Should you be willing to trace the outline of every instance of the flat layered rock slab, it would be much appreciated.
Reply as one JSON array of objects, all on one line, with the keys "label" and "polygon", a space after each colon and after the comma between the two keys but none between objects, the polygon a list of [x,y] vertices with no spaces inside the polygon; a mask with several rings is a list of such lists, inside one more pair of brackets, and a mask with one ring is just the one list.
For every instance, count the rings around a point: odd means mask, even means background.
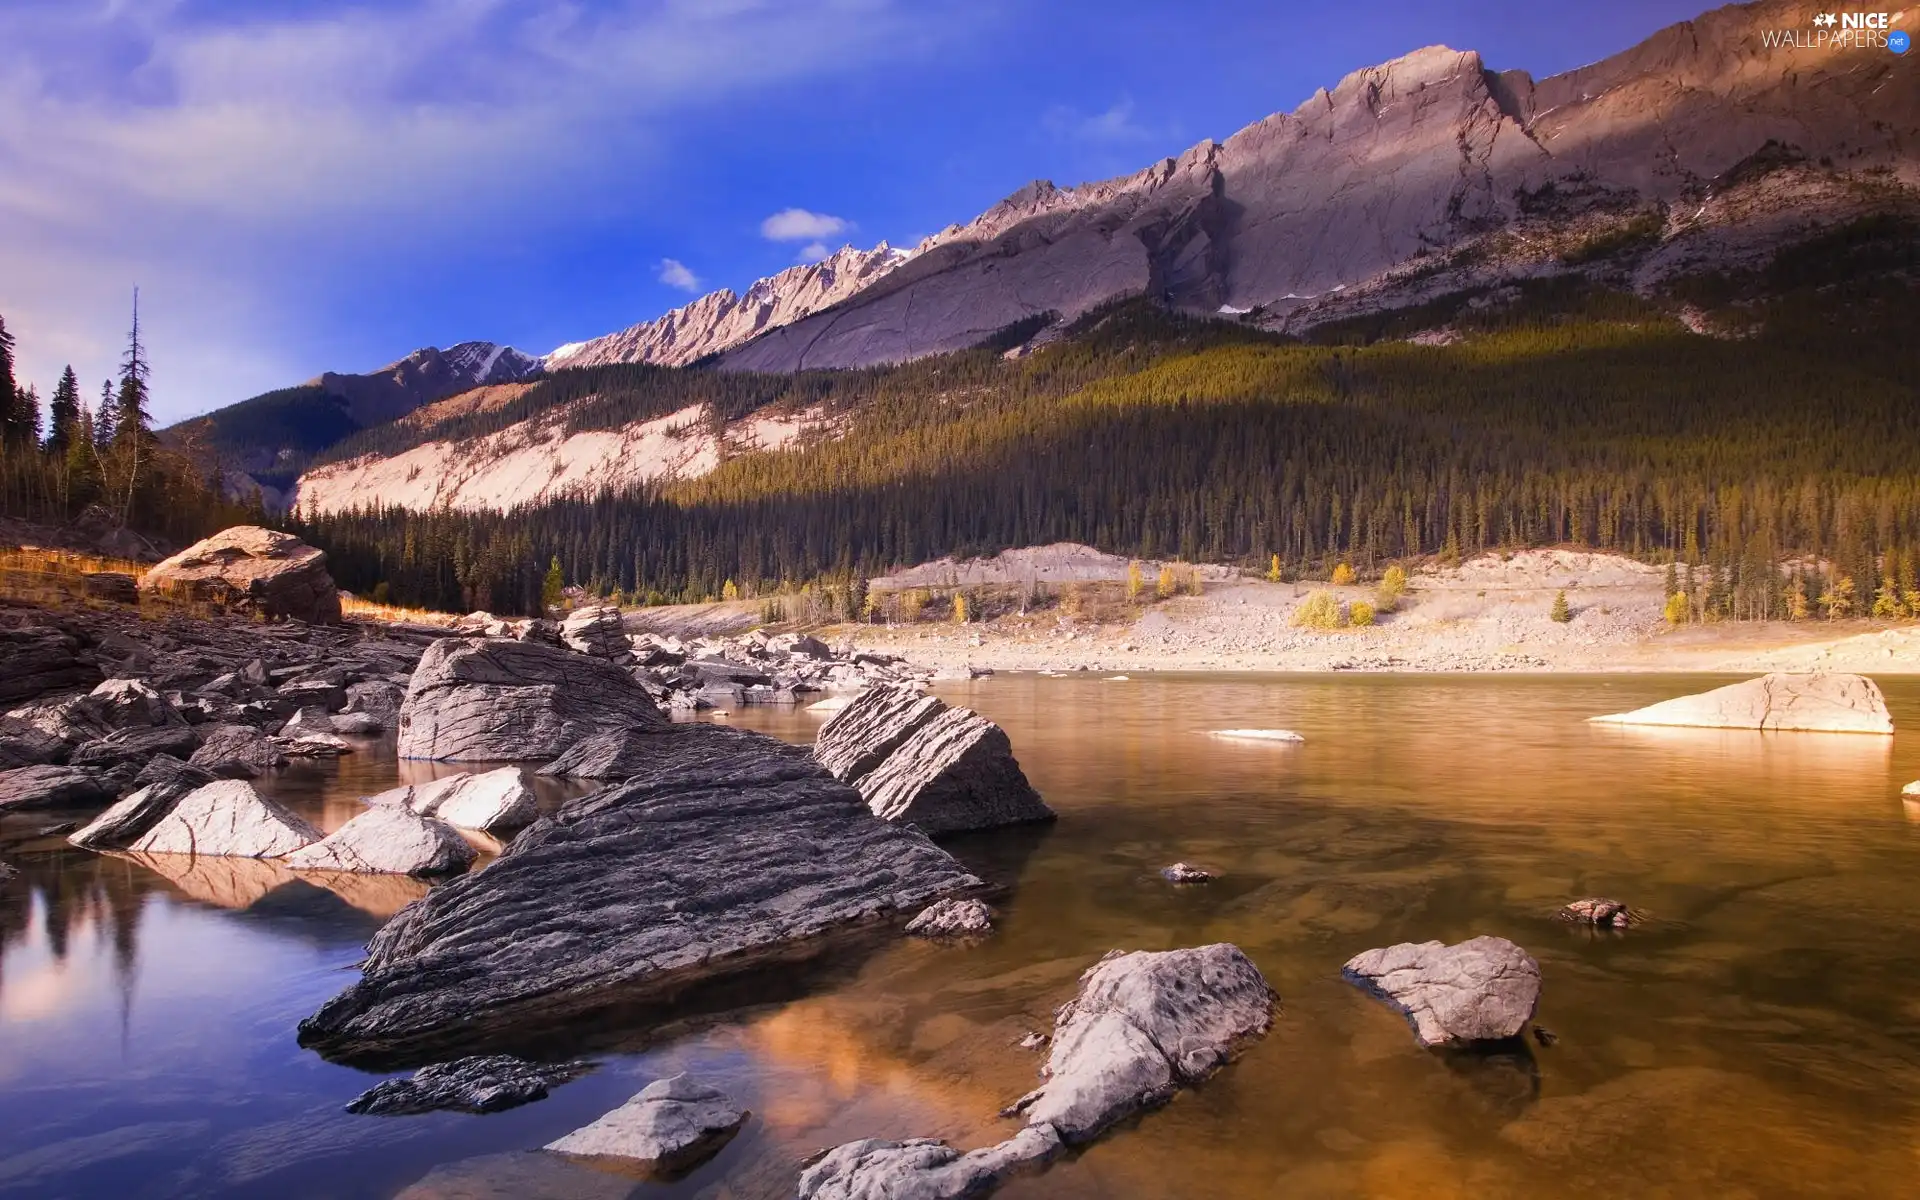
[{"label": "flat layered rock slab", "polygon": [[586,1126],[545,1146],[550,1151],[577,1157],[624,1160],[653,1173],[665,1174],[687,1170],[717,1153],[738,1131],[749,1115],[724,1092],[682,1074],[650,1084],[628,1102]]},{"label": "flat layered rock slab", "polygon": [[423,1067],[408,1079],[385,1080],[364,1092],[345,1107],[349,1113],[386,1116],[411,1115],[435,1111],[486,1113],[503,1111],[545,1098],[553,1088],[580,1077],[593,1070],[593,1063],[576,1061],[545,1065],[506,1055],[469,1057]]},{"label": "flat layered rock slab", "polygon": [[871,688],[845,705],[818,731],[813,754],[836,778],[853,784],[878,767],[914,733],[947,709],[943,701],[909,688],[884,686]]},{"label": "flat layered rock slab", "polygon": [[1344,964],[1343,976],[1388,1003],[1405,1016],[1420,1044],[1429,1048],[1501,1041],[1518,1036],[1535,1014],[1542,984],[1538,963],[1520,947],[1504,938],[1482,936],[1451,946],[1435,941],[1401,944],[1365,952]]},{"label": "flat layered rock slab", "polygon": [[552,759],[581,739],[597,733],[631,727],[665,727],[667,720],[632,675],[608,660],[550,645],[497,638],[444,638],[430,645],[413,673],[399,719],[398,753],[404,758],[456,761],[527,761]]},{"label": "flat layered rock slab", "polygon": [[450,881],[398,915],[370,941],[361,979],[301,1023],[301,1043],[336,1059],[361,1062],[418,1061],[456,1047],[466,1052],[618,1004],[666,1002],[693,983],[819,954],[831,933],[912,914],[937,899],[985,886],[920,832],[873,819],[856,792],[832,779],[804,750],[746,731],[692,724],[662,730],[650,769],[625,783],[578,799],[526,829],[488,869]]},{"label": "flat layered rock slab", "polygon": [[1860,675],[1838,673],[1775,673],[1694,695],[1676,698],[1629,712],[1589,718],[1600,724],[1850,733],[1890,735],[1895,731],[1883,694],[1872,680]]}]

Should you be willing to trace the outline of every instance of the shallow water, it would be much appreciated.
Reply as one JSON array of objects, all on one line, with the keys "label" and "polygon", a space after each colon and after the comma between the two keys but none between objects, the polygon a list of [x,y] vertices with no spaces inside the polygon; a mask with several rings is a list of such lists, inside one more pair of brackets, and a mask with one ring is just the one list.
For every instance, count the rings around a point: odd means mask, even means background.
[{"label": "shallow water", "polygon": [[[1920,1146],[1911,1135],[1920,1094],[1919,825],[1910,823],[1897,792],[1920,773],[1920,741],[1837,735],[1639,731],[1588,726],[1581,719],[1722,683],[1706,678],[1136,677],[1129,682],[1005,675],[946,692],[1003,722],[1032,780],[1062,816],[1053,828],[977,836],[950,845],[979,872],[1006,886],[999,934],[968,949],[903,941],[746,989],[757,1005],[668,1027],[580,1032],[602,1069],[536,1104],[498,1116],[350,1117],[339,1106],[378,1077],[328,1064],[294,1045],[295,1023],[346,982],[361,943],[418,885],[315,886],[262,863],[190,874],[164,864],[24,847],[6,853],[23,871],[0,899],[0,1195],[337,1197],[417,1195],[788,1197],[802,1156],[855,1136],[942,1136],[971,1147],[1007,1133],[994,1111],[1031,1086],[1039,1056],[1013,1045],[1072,993],[1075,976],[1108,949],[1237,942],[1283,997],[1273,1033],[1215,1079],[1001,1195],[1018,1197],[1885,1196],[1912,1193]],[[1560,1038],[1520,1059],[1451,1059],[1418,1050],[1402,1020],[1339,980],[1341,962],[1372,945],[1485,933],[1515,938],[1543,963],[1541,1023]],[[683,1068],[717,1081],[755,1111],[747,1129],[716,1160],[676,1183],[638,1182],[519,1154],[593,1119],[659,1075]],[[275,793],[331,828],[403,769],[378,750],[276,780]],[[1623,935],[1576,931],[1549,919],[1566,898],[1609,894],[1649,910],[1654,920]],[[1285,726],[1307,735],[1302,746],[1219,741],[1205,729]],[[764,711],[736,722],[806,741],[817,717]],[[1221,872],[1215,884],[1176,890],[1155,873],[1178,858]],[[1920,682],[1887,686],[1899,727],[1920,730]]]}]

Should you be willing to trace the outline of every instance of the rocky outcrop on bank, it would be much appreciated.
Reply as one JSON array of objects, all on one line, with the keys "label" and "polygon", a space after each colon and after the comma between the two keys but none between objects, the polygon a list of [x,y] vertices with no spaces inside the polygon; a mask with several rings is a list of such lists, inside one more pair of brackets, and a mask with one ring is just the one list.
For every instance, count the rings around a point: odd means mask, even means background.
[{"label": "rocky outcrop on bank", "polygon": [[1036,1169],[1070,1145],[1085,1144],[1133,1113],[1162,1104],[1180,1090],[1212,1075],[1270,1029],[1275,996],[1264,977],[1236,946],[1224,943],[1164,952],[1112,952],[1082,976],[1079,993],[1059,1011],[1042,1085],[1007,1109],[1007,1115],[1024,1114],[1026,1129],[997,1145],[963,1154],[941,1142],[863,1140],[837,1147],[803,1173],[798,1191],[803,1200],[852,1200],[870,1197],[946,1200],[987,1194],[1016,1172]]},{"label": "rocky outcrop on bank", "polygon": [[140,582],[141,591],[251,613],[268,620],[292,619],[314,624],[338,624],[341,619],[340,598],[322,552],[289,534],[253,526],[235,526],[197,543],[151,568]]},{"label": "rocky outcrop on bank", "polygon": [[817,954],[831,933],[917,911],[935,900],[984,885],[919,832],[873,819],[856,792],[837,782],[803,750],[760,735],[706,724],[661,729],[646,771],[619,785],[576,799],[523,831],[488,869],[452,880],[400,914],[370,941],[361,979],[301,1023],[301,1042],[339,1060],[418,1059],[449,1047],[469,1048],[616,1003],[664,1001],[695,982]]},{"label": "rocky outcrop on bank", "polygon": [[1590,718],[1593,722],[1605,724],[1794,731],[1840,732],[1891,735],[1895,729],[1881,689],[1865,676],[1840,673],[1774,673],[1700,694],[1672,699],[1629,712]]},{"label": "rocky outcrop on bank", "polygon": [[548,1144],[546,1150],[577,1157],[627,1160],[655,1174],[683,1171],[713,1155],[736,1134],[749,1115],[722,1091],[682,1074],[653,1082],[627,1102],[588,1125]]},{"label": "rocky outcrop on bank", "polygon": [[1500,1041],[1518,1036],[1536,1012],[1541,982],[1539,964],[1519,946],[1503,938],[1482,936],[1451,946],[1435,941],[1399,944],[1354,956],[1343,968],[1343,976],[1402,1012],[1422,1046],[1439,1047]]},{"label": "rocky outcrop on bank", "polygon": [[402,757],[451,761],[550,760],[581,739],[608,730],[665,726],[666,720],[633,676],[609,660],[545,644],[496,638],[444,638],[430,645],[412,676],[399,719],[399,752]]},{"label": "rocky outcrop on bank", "polygon": [[823,727],[815,743],[815,757],[838,777],[856,787],[876,815],[890,821],[912,824],[930,834],[944,834],[1052,819],[1054,814],[1038,796],[1019,767],[1006,734],[997,725],[969,709],[948,707],[944,702],[903,687],[875,687],[833,717]]}]

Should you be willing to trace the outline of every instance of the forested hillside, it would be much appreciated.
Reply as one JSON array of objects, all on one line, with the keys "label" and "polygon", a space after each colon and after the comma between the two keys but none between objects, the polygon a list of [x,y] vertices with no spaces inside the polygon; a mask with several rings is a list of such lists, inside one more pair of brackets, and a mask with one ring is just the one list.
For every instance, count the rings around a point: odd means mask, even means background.
[{"label": "forested hillside", "polygon": [[[631,495],[569,501],[498,514],[360,513],[311,518],[301,530],[328,548],[344,587],[386,585],[396,602],[529,612],[552,556],[572,581],[660,600],[718,596],[729,579],[748,591],[825,576],[851,577],[946,554],[1075,539],[1124,554],[1266,564],[1273,554],[1298,572],[1350,557],[1364,572],[1400,558],[1569,542],[1705,567],[1729,615],[1769,615],[1783,606],[1778,565],[1801,556],[1829,558],[1869,596],[1882,573],[1906,574],[1920,544],[1920,378],[1913,226],[1883,223],[1839,231],[1745,278],[1687,279],[1667,302],[1648,301],[1571,279],[1448,298],[1421,312],[1322,329],[1312,345],[1128,302],[1090,314],[1057,343],[1010,361],[990,347],[892,368],[768,377],[630,366],[558,375],[522,399],[597,396],[568,419],[619,421],[708,399],[730,417],[768,403],[821,405],[840,414],[839,434],[790,451],[741,454],[706,476]],[[1716,328],[1721,337],[1690,332],[1674,314],[1696,300]],[[1441,325],[1451,345],[1386,340]]]}]

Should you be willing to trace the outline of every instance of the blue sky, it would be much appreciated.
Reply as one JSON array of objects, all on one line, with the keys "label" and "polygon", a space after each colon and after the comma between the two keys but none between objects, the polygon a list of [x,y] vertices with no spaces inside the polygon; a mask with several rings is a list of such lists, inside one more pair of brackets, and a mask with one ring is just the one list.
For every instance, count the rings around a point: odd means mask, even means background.
[{"label": "blue sky", "polygon": [[740,287],[822,245],[904,243],[972,216],[1034,177],[1069,183],[1120,174],[1298,103],[1351,71],[1435,42],[1480,51],[1490,66],[1551,74],[1603,57],[1698,11],[1697,0],[1562,2],[1145,3],[1129,0],[463,0],[0,0],[0,314],[18,338],[22,377],[47,391],[68,361],[93,391],[115,363],[136,282],[153,357],[156,416],[166,422],[331,370],[369,370],[418,346],[487,338],[537,353],[650,318],[710,287]]}]

